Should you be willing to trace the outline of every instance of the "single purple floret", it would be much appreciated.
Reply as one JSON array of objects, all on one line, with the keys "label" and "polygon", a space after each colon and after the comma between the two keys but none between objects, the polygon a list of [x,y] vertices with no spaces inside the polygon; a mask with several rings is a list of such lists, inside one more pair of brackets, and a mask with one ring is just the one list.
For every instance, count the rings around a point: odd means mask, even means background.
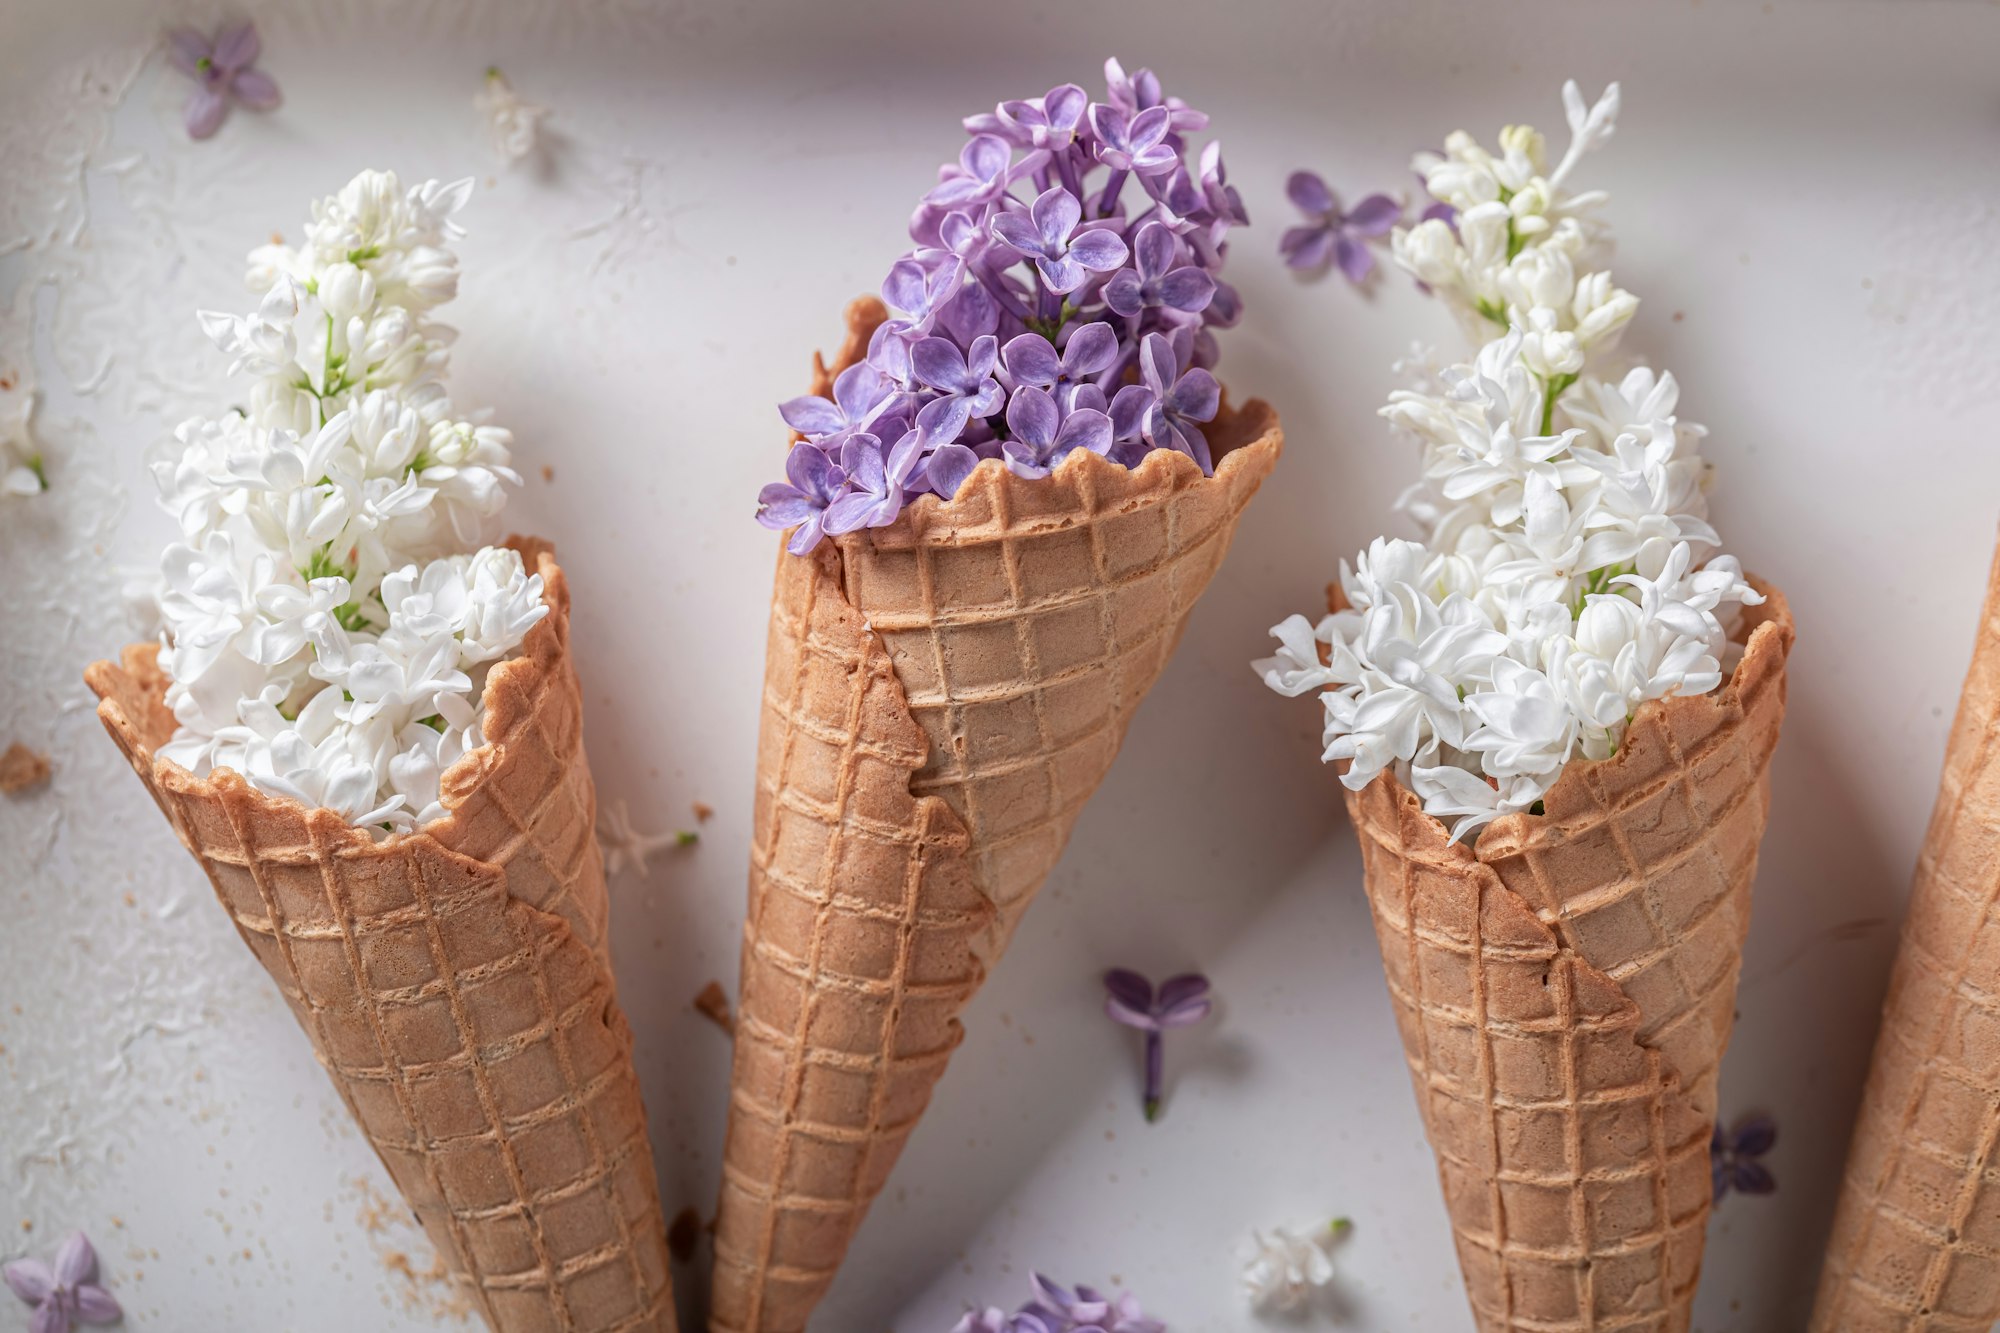
[{"label": "single purple floret", "polygon": [[1063,415],[1053,395],[1042,389],[1025,385],[1015,390],[1007,408],[1006,419],[1010,434],[1002,448],[1009,468],[1019,476],[1034,478],[1048,475],[1070,452],[1080,448],[1100,455],[1106,452],[1112,443],[1112,426],[1106,412],[1085,406]]},{"label": "single purple floret", "polygon": [[835,379],[831,398],[804,396],[781,403],[780,412],[787,424],[800,434],[819,443],[865,426],[895,395],[895,387],[872,366],[863,360],[846,369]]},{"label": "single purple floret", "polygon": [[1210,982],[1199,974],[1180,974],[1162,983],[1157,994],[1146,977],[1126,969],[1112,969],[1105,974],[1106,1012],[1115,1021],[1141,1030],[1145,1035],[1145,1119],[1155,1121],[1161,1104],[1163,1063],[1162,1034],[1168,1029],[1192,1026],[1211,1013]]},{"label": "single purple floret", "polygon": [[1364,282],[1376,265],[1368,242],[1387,234],[1402,217],[1402,207],[1395,199],[1380,193],[1366,197],[1350,211],[1342,211],[1337,198],[1319,175],[1308,171],[1294,172],[1287,181],[1287,195],[1308,219],[1307,224],[1287,229],[1279,244],[1288,266],[1300,270],[1317,270],[1333,262],[1352,283]]},{"label": "single purple floret", "polygon": [[30,1257],[6,1263],[0,1270],[6,1285],[20,1301],[35,1307],[28,1326],[32,1333],[68,1333],[75,1324],[100,1325],[114,1323],[123,1317],[119,1302],[95,1281],[98,1257],[88,1238],[78,1230],[59,1246],[52,1265]]},{"label": "single purple floret", "polygon": [[1211,302],[1216,290],[1216,281],[1204,268],[1191,264],[1174,266],[1180,249],[1172,229],[1155,221],[1140,228],[1133,246],[1134,267],[1121,269],[1105,284],[1104,300],[1117,314],[1134,319],[1146,310],[1164,306],[1188,314],[1200,313]]},{"label": "single purple floret", "polygon": [[1124,263],[1129,253],[1123,240],[1113,231],[1097,226],[1078,231],[1083,208],[1075,196],[1058,184],[1041,193],[1027,212],[1003,212],[995,215],[991,225],[995,237],[1032,260],[1050,291],[1059,295],[1074,292],[1093,274],[1114,270]]},{"label": "single purple floret", "polygon": [[796,527],[786,549],[801,556],[818,544],[825,530],[826,509],[846,491],[847,474],[816,445],[809,442],[795,445],[786,456],[787,483],[768,484],[759,492],[757,522],[768,528],[779,530]]},{"label": "single purple floret", "polygon": [[168,37],[169,62],[178,70],[198,82],[184,108],[184,122],[191,138],[202,141],[217,133],[233,102],[257,111],[271,110],[282,104],[281,92],[270,75],[254,67],[262,48],[255,24],[247,21],[224,28],[214,40],[191,28],[177,28]]},{"label": "single purple floret", "polygon": [[1031,385],[1057,391],[1087,382],[1111,368],[1118,357],[1118,339],[1108,324],[1092,323],[1075,327],[1061,354],[1039,333],[1024,333],[1010,340],[1002,350],[1002,362],[1009,379],[1016,385]]},{"label": "single purple floret", "polygon": [[1083,124],[1089,105],[1088,94],[1076,84],[1063,84],[1049,90],[1042,98],[1002,102],[992,117],[968,119],[967,129],[975,129],[974,121],[979,121],[978,130],[999,135],[1017,146],[1039,149],[1066,150],[1074,141]]},{"label": "single purple floret", "polygon": [[1211,373],[1196,366],[1181,374],[1174,346],[1163,334],[1149,334],[1141,347],[1140,365],[1143,383],[1154,399],[1145,421],[1145,436],[1153,446],[1186,454],[1200,466],[1205,475],[1214,471],[1209,446],[1200,424],[1212,421],[1220,409],[1220,386]]},{"label": "single purple floret", "polygon": [[912,345],[910,355],[912,372],[918,382],[938,394],[924,405],[917,415],[917,424],[930,447],[955,442],[974,416],[985,418],[998,412],[1005,400],[1002,388],[992,375],[997,361],[997,342],[991,335],[975,338],[965,353],[945,337],[928,337]]},{"label": "single purple floret", "polygon": [[1738,1118],[1727,1131],[1718,1123],[1713,1132],[1711,1142],[1711,1169],[1713,1198],[1717,1203],[1732,1189],[1742,1194],[1763,1195],[1773,1193],[1777,1187],[1775,1177],[1759,1159],[1771,1151],[1777,1140],[1777,1127],[1773,1118],[1764,1112],[1750,1112]]},{"label": "single purple floret", "polygon": [[911,427],[891,446],[872,433],[857,432],[842,445],[840,469],[846,476],[849,490],[827,506],[823,521],[826,535],[838,535],[865,527],[887,526],[900,514],[907,486],[920,458],[921,432]]},{"label": "single purple floret", "polygon": [[1180,163],[1179,151],[1167,140],[1171,127],[1171,114],[1164,106],[1155,106],[1130,117],[1116,106],[1099,103],[1091,106],[1089,116],[1090,127],[1097,142],[1097,160],[1117,170],[1153,176],[1171,170]]},{"label": "single purple floret", "polygon": [[1000,197],[1015,176],[1011,146],[999,135],[981,134],[971,139],[961,151],[959,162],[940,169],[940,182],[925,195],[926,203],[951,208],[964,208],[982,205]]}]

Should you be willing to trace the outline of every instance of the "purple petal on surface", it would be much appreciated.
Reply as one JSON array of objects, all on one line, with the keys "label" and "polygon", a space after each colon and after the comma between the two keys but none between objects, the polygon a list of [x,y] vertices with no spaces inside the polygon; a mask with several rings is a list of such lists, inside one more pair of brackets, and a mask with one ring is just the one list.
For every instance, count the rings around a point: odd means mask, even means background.
[{"label": "purple petal on surface", "polygon": [[261,70],[245,69],[237,72],[231,80],[231,90],[237,100],[250,109],[261,111],[267,111],[277,108],[282,103],[282,95],[275,80]]},{"label": "purple petal on surface", "polygon": [[[1062,371],[1062,364],[1050,343],[1038,333],[1023,333],[1008,341],[1002,352],[1002,360],[1010,376],[1021,383],[1047,385],[1055,383]],[[1105,327],[1100,324],[1086,327]]]},{"label": "purple petal on surface", "polygon": [[1114,968],[1104,973],[1103,982],[1109,996],[1131,1009],[1143,1013],[1150,1011],[1153,1001],[1154,991],[1150,981],[1142,975],[1128,969]]},{"label": "purple petal on surface", "polygon": [[1372,237],[1385,234],[1401,220],[1403,210],[1400,202],[1385,194],[1377,193],[1364,199],[1349,212],[1345,220],[1347,229],[1364,236]]},{"label": "purple petal on surface", "polygon": [[1145,1031],[1158,1031],[1158,1023],[1148,1010],[1132,1008],[1115,996],[1106,996],[1106,1014],[1118,1023]]},{"label": "purple petal on surface", "polygon": [[1055,441],[1059,423],[1059,412],[1053,399],[1044,389],[1024,385],[1015,391],[1008,405],[1006,417],[1009,430],[1015,437],[1034,448],[1039,456]]},{"label": "purple petal on surface", "polygon": [[1142,283],[1138,274],[1133,269],[1120,269],[1105,285],[1103,293],[1106,304],[1119,315],[1128,318],[1135,318],[1146,308]]},{"label": "purple petal on surface", "polygon": [[78,1230],[67,1237],[57,1251],[53,1264],[53,1274],[58,1285],[72,1288],[89,1279],[95,1273],[97,1258],[93,1247],[84,1232]]},{"label": "purple petal on surface", "polygon": [[1204,975],[1197,973],[1188,973],[1174,976],[1161,983],[1158,989],[1157,1006],[1162,1012],[1207,995],[1210,989],[1210,982]]},{"label": "purple petal on surface", "polygon": [[69,1333],[72,1323],[68,1313],[57,1301],[51,1300],[39,1306],[31,1316],[28,1326],[29,1333]]},{"label": "purple petal on surface", "polygon": [[1160,298],[1165,305],[1189,313],[1198,313],[1206,308],[1214,296],[1217,286],[1212,276],[1201,268],[1190,265],[1176,269],[1165,275],[1160,284]]},{"label": "purple petal on surface", "polygon": [[54,1275],[46,1264],[36,1258],[23,1258],[0,1266],[0,1275],[9,1289],[23,1302],[38,1304],[47,1298],[55,1287]]},{"label": "purple petal on surface", "polygon": [[201,77],[201,60],[213,58],[213,46],[205,35],[191,28],[181,27],[170,32],[167,39],[169,61],[177,70],[191,77]]},{"label": "purple petal on surface", "polygon": [[1075,327],[1068,340],[1062,354],[1062,367],[1070,379],[1075,380],[1097,373],[1109,367],[1118,354],[1118,337],[1106,323],[1095,322]]},{"label": "purple petal on surface", "polygon": [[1374,269],[1374,258],[1365,243],[1343,233],[1336,238],[1336,263],[1349,281],[1358,284],[1364,281]]},{"label": "purple petal on surface", "polygon": [[931,490],[949,501],[964,484],[980,461],[977,455],[968,447],[954,442],[939,446],[931,455],[926,462],[925,477]]},{"label": "purple petal on surface", "polygon": [[1777,1140],[1777,1126],[1772,1117],[1764,1113],[1751,1113],[1738,1119],[1730,1130],[1731,1145],[1735,1153],[1752,1157],[1761,1156],[1771,1150]]},{"label": "purple petal on surface", "polygon": [[86,1283],[77,1287],[74,1292],[79,1316],[85,1323],[98,1324],[112,1323],[122,1318],[122,1308],[114,1297],[102,1287],[92,1283]]},{"label": "purple petal on surface", "polygon": [[1777,1185],[1775,1178],[1761,1163],[1739,1159],[1732,1164],[1730,1184],[1741,1193],[1753,1195],[1766,1195],[1775,1192]]},{"label": "purple petal on surface", "polygon": [[1286,191],[1289,200],[1304,213],[1317,218],[1333,215],[1338,212],[1337,200],[1322,178],[1317,173],[1301,170],[1293,173],[1287,178]]},{"label": "purple petal on surface", "polygon": [[196,140],[204,140],[212,136],[219,128],[227,114],[228,102],[226,94],[217,88],[199,87],[189,97],[184,109],[185,124],[190,137]]},{"label": "purple petal on surface", "polygon": [[1212,1010],[1213,1002],[1204,997],[1186,1001],[1171,1007],[1162,1004],[1158,1019],[1163,1030],[1192,1026],[1207,1017]]},{"label": "purple petal on surface", "polygon": [[217,38],[212,58],[216,65],[226,71],[242,70],[254,64],[262,50],[255,23],[246,21],[224,29]]},{"label": "purple petal on surface", "polygon": [[1321,224],[1290,227],[1283,234],[1280,241],[1280,249],[1288,266],[1300,270],[1319,269],[1327,263],[1333,248],[1334,234],[1329,226]]}]

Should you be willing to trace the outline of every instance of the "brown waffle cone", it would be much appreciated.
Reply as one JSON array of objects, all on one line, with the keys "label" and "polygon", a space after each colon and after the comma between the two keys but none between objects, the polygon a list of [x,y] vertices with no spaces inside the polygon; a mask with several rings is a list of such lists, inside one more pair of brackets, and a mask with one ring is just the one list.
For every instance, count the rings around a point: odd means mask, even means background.
[{"label": "brown waffle cone", "polygon": [[672,1333],[675,1323],[664,1229],[628,1026],[616,1003],[606,940],[608,901],[594,825],[595,795],[581,737],[582,702],[569,648],[569,592],[547,545],[515,542],[543,577],[550,614],[531,630],[518,656],[492,669],[484,691],[486,744],[448,769],[442,782],[448,816],[380,843],[333,812],[262,793],[226,769],[201,779],[153,753],[174,731],[154,644],[128,646],[119,665],[100,661],[86,671],[102,720],[211,882],[242,937],[278,984],[325,1069],[430,1237],[495,1333]]},{"label": "brown waffle cone", "polygon": [[[1171,654],[1189,612],[1223,557],[1243,509],[1276,460],[1282,437],[1273,409],[1255,400],[1221,417],[1209,437],[1219,460],[1212,480],[1182,456],[1158,451],[1131,472],[1080,450],[1047,479],[1025,480],[984,462],[950,503],[921,499],[891,526],[843,535],[803,558],[780,554],[770,623],[740,1009],[716,1251],[712,1328],[718,1333],[799,1333],[824,1292],[961,1036],[958,1017],[1061,853],[1075,819],[1111,764],[1133,713]],[[866,299],[849,307],[849,337],[835,371],[859,357],[885,311]],[[825,393],[833,372],[816,365],[817,392]]]},{"label": "brown waffle cone", "polygon": [[1817,1333],[1941,1333],[1945,1330],[1990,1330],[2000,1319],[2000,1005],[2000,625],[2000,558],[1996,560],[1972,660],[1949,741],[1933,815],[1915,873],[1911,899],[1849,1155],[1810,1328]]},{"label": "brown waffle cone", "polygon": [[1688,1328],[1711,1197],[1708,1157],[1718,1068],[1728,1038],[1758,849],[1768,804],[1768,766],[1781,726],[1792,624],[1782,595],[1759,583],[1768,600],[1753,611],[1746,655],[1722,690],[1645,704],[1613,759],[1572,762],[1544,798],[1544,816],[1512,815],[1488,825],[1473,848],[1456,842],[1388,772],[1348,799],[1384,965],[1422,1116],[1434,1150],[1475,1323],[1489,1333],[1677,1333]]}]

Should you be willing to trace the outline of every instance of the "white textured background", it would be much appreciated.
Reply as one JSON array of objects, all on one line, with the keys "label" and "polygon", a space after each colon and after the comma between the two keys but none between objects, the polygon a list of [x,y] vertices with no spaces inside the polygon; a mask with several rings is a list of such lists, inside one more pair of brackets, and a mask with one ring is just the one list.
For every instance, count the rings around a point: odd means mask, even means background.
[{"label": "white textured background", "polygon": [[[1413,465],[1372,416],[1413,336],[1453,345],[1445,316],[1394,279],[1366,298],[1338,282],[1299,286],[1276,261],[1286,171],[1312,165],[1346,195],[1407,185],[1407,155],[1461,124],[1487,140],[1508,119],[1559,127],[1560,78],[1625,82],[1623,127],[1584,178],[1612,190],[1621,282],[1646,302],[1626,344],[1682,376],[1684,413],[1711,426],[1727,544],[1790,592],[1801,635],[1723,1105],[1777,1114],[1776,1197],[1727,1200],[1714,1221],[1697,1328],[1755,1333],[1801,1328],[1887,966],[1973,626],[2000,498],[2000,16],[1993,4],[1097,3],[924,4],[291,3],[255,7],[286,107],[190,145],[155,39],[169,22],[218,18],[205,4],[9,3],[0,21],[0,377],[37,386],[52,492],[0,507],[0,733],[54,754],[53,787],[0,803],[0,1257],[88,1228],[134,1329],[417,1330],[454,1319],[430,1257],[282,1005],[94,720],[79,670],[127,638],[118,585],[168,539],[141,462],[179,417],[228,400],[191,311],[242,307],[240,255],[366,165],[446,178],[474,172],[454,392],[516,429],[525,486],[510,521],[558,541],[577,596],[576,639],[599,789],[651,828],[687,825],[692,801],[716,808],[698,847],[614,883],[620,992],[634,1023],[667,1209],[713,1207],[728,1045],[688,1004],[711,977],[733,988],[772,539],[748,515],[783,446],[773,401],[796,393],[848,296],[876,284],[962,115],[1070,78],[1095,87],[1103,54],[1150,65],[1213,118],[1255,221],[1231,259],[1250,314],[1225,340],[1224,380],[1279,405],[1290,448],[1004,966],[967,1015],[968,1039],[822,1312],[829,1333],[943,1333],[967,1300],[1015,1304],[1031,1270],[1131,1286],[1179,1332],[1246,1328],[1231,1252],[1251,1228],[1352,1216],[1332,1325],[1363,1330],[1468,1328],[1444,1215],[1390,1021],[1350,838],[1316,754],[1316,708],[1267,695],[1244,667],[1282,613],[1313,606],[1337,559],[1374,535]],[[1206,969],[1223,997],[1219,1020],[1173,1044],[1167,1117],[1147,1128],[1135,1108],[1136,1048],[1098,1012],[1098,971]],[[493,61],[557,115],[551,152],[535,166],[500,170],[471,101]]]}]

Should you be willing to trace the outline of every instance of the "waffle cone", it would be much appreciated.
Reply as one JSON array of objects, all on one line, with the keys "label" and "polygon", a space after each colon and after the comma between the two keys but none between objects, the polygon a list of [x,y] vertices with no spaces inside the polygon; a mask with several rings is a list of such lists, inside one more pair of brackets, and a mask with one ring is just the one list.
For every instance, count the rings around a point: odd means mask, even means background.
[{"label": "waffle cone", "polygon": [[1945,1330],[1989,1330],[2000,1318],[2000,993],[2000,926],[1994,919],[2000,892],[2000,559],[1996,559],[1972,661],[1949,740],[1933,815],[1915,873],[1909,906],[1849,1155],[1810,1328],[1819,1333],[1941,1333]]},{"label": "waffle cone", "polygon": [[[1221,416],[1209,436],[1219,462],[1208,479],[1185,457],[1157,450],[1135,471],[1078,450],[1047,479],[1024,480],[986,461],[951,501],[918,500],[892,526],[846,534],[801,557],[780,553],[768,641],[742,987],[716,1249],[712,1328],[718,1333],[796,1333],[804,1329],[961,1037],[958,1019],[1061,853],[1076,817],[1111,765],[1132,715],[1170,657],[1189,612],[1224,557],[1240,515],[1282,448],[1276,413],[1256,400]],[[850,306],[848,339],[834,372],[861,356],[884,309],[866,299]],[[833,370],[816,365],[817,392],[826,393]]]},{"label": "waffle cone", "polygon": [[1445,828],[1389,772],[1347,797],[1392,1001],[1440,1177],[1476,1326],[1486,1333],[1683,1333],[1688,1328],[1711,1197],[1709,1158],[1718,1068],[1728,1039],[1758,850],[1768,804],[1768,767],[1782,721],[1791,623],[1783,596],[1760,584],[1768,600],[1749,614],[1752,627],[1743,661],[1720,691],[1643,705],[1613,759],[1573,762],[1544,797],[1544,816],[1512,815],[1489,824],[1473,847],[1449,841]]},{"label": "waffle cone", "polygon": [[380,843],[333,812],[260,792],[228,769],[201,779],[154,753],[175,731],[154,644],[128,646],[120,663],[98,662],[86,671],[102,720],[211,882],[244,941],[272,975],[342,1097],[430,1237],[495,1333],[671,1333],[675,1326],[664,1229],[628,1026],[616,1004],[606,941],[608,898],[594,829],[595,795],[581,737],[581,697],[569,650],[569,592],[545,544],[515,543],[542,575],[551,612],[530,631],[518,656],[492,669],[484,691],[486,744],[443,774],[444,818]]}]

